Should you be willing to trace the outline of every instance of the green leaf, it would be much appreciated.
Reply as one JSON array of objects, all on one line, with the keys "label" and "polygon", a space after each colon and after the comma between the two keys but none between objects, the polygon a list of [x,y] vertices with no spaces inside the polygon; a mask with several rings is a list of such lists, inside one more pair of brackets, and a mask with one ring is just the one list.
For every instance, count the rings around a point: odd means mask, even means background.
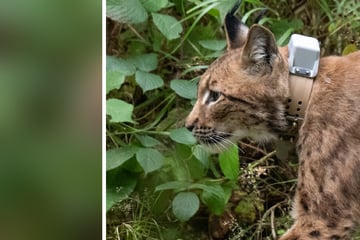
[{"label": "green leaf", "polygon": [[347,55],[358,50],[356,45],[354,44],[348,44],[348,46],[347,44],[343,50],[342,55],[343,56]]},{"label": "green leaf", "polygon": [[204,184],[198,183],[194,183],[187,188],[192,189],[199,189],[203,190],[201,197],[202,201],[208,206],[211,212],[217,215],[221,215],[223,212],[230,196],[230,194],[227,194],[224,190],[222,186],[217,183],[212,183],[208,182]]},{"label": "green leaf", "polygon": [[[193,181],[193,177],[189,172],[189,171],[191,167],[189,166],[192,161],[192,156],[191,149],[192,148],[187,145],[176,143],[175,146],[175,150],[172,155],[172,161],[169,163],[173,172],[174,176],[174,179],[186,182],[190,182]],[[194,162],[198,162],[195,160],[194,158]]]},{"label": "green leaf", "polygon": [[155,191],[171,190],[172,189],[179,190],[187,187],[191,183],[180,181],[171,181],[157,186],[155,189]]},{"label": "green leaf", "polygon": [[219,154],[219,164],[221,169],[225,176],[231,180],[237,180],[237,179],[239,175],[239,161],[238,150],[237,146],[234,146]]},{"label": "green leaf", "polygon": [[141,2],[145,9],[150,12],[156,12],[165,7],[168,5],[168,0],[141,0]]},{"label": "green leaf", "polygon": [[133,105],[127,103],[127,102],[117,99],[108,99],[106,102],[106,114],[110,115],[111,117],[111,122],[128,122],[135,123],[132,119],[132,117]]},{"label": "green leaf", "polygon": [[221,1],[217,1],[216,9],[218,10],[219,14],[218,16],[220,21],[223,21],[225,18],[225,16],[228,12],[231,7],[234,6],[234,5],[237,0],[223,0]]},{"label": "green leaf", "polygon": [[137,160],[142,167],[145,173],[148,173],[154,171],[158,169],[162,166],[164,157],[163,156],[158,150],[149,148],[142,148],[137,151],[136,156]]},{"label": "green leaf", "polygon": [[157,63],[158,65],[157,58],[157,54],[151,53],[149,54],[145,54],[134,56],[131,57],[126,60],[131,63],[137,67],[140,70],[147,72],[154,70],[157,68]]},{"label": "green leaf", "polygon": [[126,60],[118,58],[111,56],[107,56],[106,59],[106,93],[107,93],[113,89],[116,89],[120,87],[123,83],[125,79],[125,76],[134,74],[135,72],[135,66],[131,63]]},{"label": "green leaf", "polygon": [[209,159],[210,155],[209,152],[204,149],[202,145],[196,145],[195,147],[194,145],[193,152],[194,156],[207,168],[209,167]]},{"label": "green leaf", "polygon": [[226,46],[226,40],[200,40],[199,43],[204,48],[212,50],[217,51],[223,50]]},{"label": "green leaf", "polygon": [[178,95],[184,98],[192,100],[197,98],[197,85],[195,81],[181,80],[175,79],[170,82],[170,88],[174,90]]},{"label": "green leaf", "polygon": [[276,40],[277,38],[277,43],[282,45],[287,44],[288,41],[292,32],[294,32],[297,30],[302,29],[303,25],[302,21],[299,19],[294,19],[290,21],[286,19],[282,19],[278,21],[274,21],[271,26],[271,30],[275,36]]},{"label": "green leaf", "polygon": [[106,151],[106,171],[116,168],[120,166],[128,160],[134,156],[138,148],[134,146],[130,145],[128,146],[123,146],[125,147],[111,149]]},{"label": "green leaf", "polygon": [[200,204],[199,198],[198,197],[195,193],[189,192],[179,192],[175,197],[172,202],[172,210],[176,218],[183,222],[188,220],[198,211]]},{"label": "green leaf", "polygon": [[148,15],[145,9],[142,5],[139,0],[107,0],[106,3],[106,16],[116,21],[123,23],[138,23],[143,22],[147,19]]},{"label": "green leaf", "polygon": [[221,215],[223,212],[225,208],[227,200],[226,195],[223,189],[220,185],[216,184],[217,185],[207,185],[207,187],[202,189],[204,190],[203,191],[201,195],[202,200],[208,207],[211,212],[216,215]]},{"label": "green leaf", "polygon": [[134,74],[136,69],[133,63],[123,59],[114,57],[115,56],[107,56],[106,59],[106,71],[107,75],[109,73],[116,72],[126,76]]},{"label": "green leaf", "polygon": [[160,145],[161,143],[161,142],[154,138],[149,136],[137,135],[136,136],[136,137],[144,147],[153,147],[157,145]]},{"label": "green leaf", "polygon": [[123,83],[125,79],[125,75],[119,72],[107,72],[106,75],[106,93],[107,93],[112,90],[115,89],[119,88]]},{"label": "green leaf", "polygon": [[135,77],[136,81],[143,90],[144,92],[158,88],[163,86],[164,84],[164,82],[162,78],[158,75],[146,72],[140,71],[136,71],[136,73]]},{"label": "green leaf", "polygon": [[170,132],[170,137],[173,141],[184,144],[192,145],[196,144],[196,140],[192,133],[185,128],[177,128],[179,129],[175,129],[171,131]]},{"label": "green leaf", "polygon": [[130,172],[135,173],[139,173],[139,174],[144,172],[143,169],[137,160],[136,157],[132,157],[121,166],[122,169],[125,169]]},{"label": "green leaf", "polygon": [[152,15],[154,23],[159,30],[168,40],[172,40],[180,37],[180,34],[183,30],[182,26],[178,20],[171,16],[157,13],[152,13]]},{"label": "green leaf", "polygon": [[120,201],[128,197],[133,191],[134,190],[137,183],[138,176],[139,175],[130,173],[121,169],[117,170],[115,170],[107,172],[106,181],[106,209],[109,210],[115,203]]}]

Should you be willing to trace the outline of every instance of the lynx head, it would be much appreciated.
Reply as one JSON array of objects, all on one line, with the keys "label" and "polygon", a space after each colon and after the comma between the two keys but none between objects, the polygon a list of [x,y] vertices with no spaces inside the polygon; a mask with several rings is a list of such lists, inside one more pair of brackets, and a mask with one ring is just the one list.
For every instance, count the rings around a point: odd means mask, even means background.
[{"label": "lynx head", "polygon": [[198,88],[198,98],[191,112],[187,118],[185,125],[194,135],[201,144],[208,145],[214,152],[223,149],[232,142],[248,136],[256,141],[264,141],[276,137],[278,133],[284,131],[288,126],[285,116],[285,102],[289,94],[288,85],[288,67],[286,59],[280,52],[273,35],[269,30],[259,25],[254,25],[249,29],[234,16],[232,11],[226,16],[225,27],[228,47],[226,53],[211,64],[200,80]]}]

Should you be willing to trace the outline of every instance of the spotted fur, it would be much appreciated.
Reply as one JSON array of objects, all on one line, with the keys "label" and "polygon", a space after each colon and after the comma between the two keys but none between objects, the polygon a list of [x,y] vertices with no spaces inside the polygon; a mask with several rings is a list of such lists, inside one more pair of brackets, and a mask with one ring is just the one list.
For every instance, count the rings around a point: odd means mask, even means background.
[{"label": "spotted fur", "polygon": [[[299,168],[297,189],[294,199],[293,209],[294,225],[279,239],[284,240],[309,240],[314,239],[329,240],[350,239],[355,227],[359,225],[360,213],[360,51],[343,57],[326,57],[321,59],[318,76],[314,80],[314,85],[303,123],[298,135],[297,149],[300,163]],[[243,44],[234,43],[230,40],[237,41],[245,37],[228,36],[228,51],[211,65],[201,78],[198,88],[198,99],[186,121],[186,125],[199,141],[215,152],[221,150],[233,142],[246,136],[258,141],[275,139],[290,127],[285,114],[286,101],[289,96],[288,80],[289,76],[287,47],[280,48],[276,46],[274,38],[270,31],[259,25],[255,25],[250,28]]]}]

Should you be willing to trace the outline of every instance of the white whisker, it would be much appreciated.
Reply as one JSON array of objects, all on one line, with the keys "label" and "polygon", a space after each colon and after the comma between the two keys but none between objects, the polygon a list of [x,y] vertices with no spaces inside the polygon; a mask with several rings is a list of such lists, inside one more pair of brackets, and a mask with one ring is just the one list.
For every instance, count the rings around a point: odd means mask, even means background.
[{"label": "white whisker", "polygon": [[[243,150],[235,143],[229,139],[225,138],[221,136],[217,136],[218,138],[219,139],[229,145],[235,146],[237,149],[243,153],[245,153],[244,150]],[[225,135],[235,136],[236,135],[224,132],[217,131],[217,133],[219,133]],[[225,148],[227,148],[226,146]]]}]

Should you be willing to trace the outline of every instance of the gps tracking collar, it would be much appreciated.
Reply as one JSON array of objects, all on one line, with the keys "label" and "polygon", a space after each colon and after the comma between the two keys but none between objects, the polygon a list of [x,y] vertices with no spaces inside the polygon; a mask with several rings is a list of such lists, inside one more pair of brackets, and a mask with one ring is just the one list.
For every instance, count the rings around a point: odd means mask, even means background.
[{"label": "gps tracking collar", "polygon": [[293,34],[291,37],[288,45],[289,57],[288,61],[290,74],[289,79],[290,97],[287,103],[287,117],[295,123],[299,120],[303,120],[308,102],[311,94],[313,82],[313,78],[317,75],[318,71],[320,55],[320,49],[318,40],[314,38],[297,34]]}]

